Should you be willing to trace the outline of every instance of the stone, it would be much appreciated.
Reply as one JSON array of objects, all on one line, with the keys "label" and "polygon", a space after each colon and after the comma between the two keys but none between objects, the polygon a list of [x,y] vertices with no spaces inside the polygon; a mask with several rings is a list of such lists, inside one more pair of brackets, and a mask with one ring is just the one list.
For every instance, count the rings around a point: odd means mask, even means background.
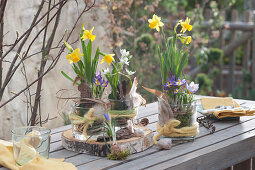
[{"label": "stone", "polygon": [[163,150],[170,150],[172,146],[172,140],[169,138],[163,138],[165,139],[160,139],[157,143],[158,149]]}]

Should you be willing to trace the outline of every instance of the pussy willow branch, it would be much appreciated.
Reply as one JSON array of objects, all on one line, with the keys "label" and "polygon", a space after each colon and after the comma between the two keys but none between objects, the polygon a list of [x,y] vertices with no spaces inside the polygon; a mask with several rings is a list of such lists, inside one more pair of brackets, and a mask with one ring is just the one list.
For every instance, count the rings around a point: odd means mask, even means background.
[{"label": "pussy willow branch", "polygon": [[[7,2],[7,0],[2,0],[0,6],[0,58],[2,58],[3,54],[3,45],[4,29],[4,20],[3,22],[4,13]],[[2,86],[2,72],[3,70],[2,65],[3,63],[1,59],[0,64],[0,90]]]},{"label": "pussy willow branch", "polygon": [[[51,18],[48,23],[46,23],[44,27],[40,30],[31,42],[28,47],[25,54],[21,59],[19,63],[17,64],[16,65],[12,70],[9,74],[9,72],[7,73],[8,77],[6,75],[6,78],[4,84],[2,88],[5,88],[15,73],[16,71],[19,67],[21,63],[25,60],[27,55],[29,54],[27,53],[31,50],[30,49],[35,41],[36,41],[39,36],[43,31],[53,20],[60,10],[58,10]],[[2,92],[0,89],[0,94],[1,96],[1,92]],[[19,56],[19,53],[16,54]],[[67,2],[66,0],[65,3]],[[1,101],[1,97],[0,99]],[[4,89],[3,90],[4,92]]]},{"label": "pussy willow branch", "polygon": [[[49,10],[39,18],[37,22],[36,22],[32,25],[30,26],[28,30],[27,30],[18,38],[10,49],[5,53],[4,54],[0,60],[3,60],[15,47],[26,35],[27,34],[33,30],[35,26],[39,24],[48,14],[49,13],[54,9],[63,1],[69,1],[67,0],[63,0],[59,2],[52,6],[50,10]],[[42,3],[46,2],[44,1],[46,0],[42,0]],[[40,6],[39,7],[40,9]]]},{"label": "pussy willow branch", "polygon": [[[4,91],[11,78],[14,73],[11,72],[13,72],[13,68],[18,58],[20,53],[23,48],[24,45],[28,39],[28,38],[30,35],[33,29],[29,30],[25,37],[21,43],[13,60],[12,61],[12,62],[9,68],[4,81],[2,87],[1,85],[0,94],[0,102],[2,98],[3,97]],[[32,27],[35,23],[42,9],[44,4],[44,0],[42,0],[42,1],[37,11],[36,15],[35,15],[30,27]],[[4,54],[1,58],[1,62],[4,57]],[[13,48],[15,45],[12,47]]]},{"label": "pussy willow branch", "polygon": [[[23,89],[21,90],[14,96],[9,99],[1,104],[0,107],[1,108],[10,102],[25,91],[26,90],[34,84],[41,78],[44,76],[54,68],[58,61],[65,48],[64,44],[63,44],[60,49],[57,55],[53,60],[52,62],[44,73],[38,77],[38,78],[33,81]],[[65,41],[68,41],[70,38],[76,26],[77,26],[78,22],[83,14],[91,9],[94,5],[96,0],[94,0],[92,4],[88,7],[87,3],[86,5],[85,3],[85,7],[84,9],[78,17],[75,22],[70,32],[67,36],[67,37]],[[59,4],[58,2],[57,4]]]},{"label": "pussy willow branch", "polygon": [[[47,28],[46,26],[44,37],[44,41],[42,49],[43,49],[41,64],[39,74],[38,72],[38,77],[40,77],[40,76],[44,71],[45,66],[47,62],[47,59],[44,58],[48,55],[49,55],[56,32],[57,28],[59,24],[60,16],[62,8],[63,7],[65,3],[61,3],[59,6],[58,13],[56,17],[56,18],[52,33],[48,40],[46,47],[44,47],[45,40],[47,33]],[[37,111],[38,107],[40,104],[40,100],[42,84],[43,78],[40,78],[37,83],[37,87],[35,99],[34,103],[33,110],[31,118],[31,126],[34,126],[36,122]],[[41,114],[40,116],[40,121],[41,119]],[[47,20],[49,16],[50,15],[48,15]]]}]

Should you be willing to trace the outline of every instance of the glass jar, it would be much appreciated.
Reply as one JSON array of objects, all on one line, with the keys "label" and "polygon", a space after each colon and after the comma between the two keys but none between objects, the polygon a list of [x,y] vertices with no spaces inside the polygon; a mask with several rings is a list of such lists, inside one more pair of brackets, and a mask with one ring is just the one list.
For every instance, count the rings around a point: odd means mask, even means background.
[{"label": "glass jar", "polygon": [[112,100],[110,99],[111,108],[108,113],[110,114],[111,118],[116,120],[116,127],[125,127],[127,125],[127,121],[130,120],[134,121],[134,119],[138,113],[138,108],[133,107],[131,101],[132,100]]},{"label": "glass jar", "polygon": [[[69,116],[71,120],[72,128],[72,134],[75,139],[83,140],[87,140],[85,136],[84,135],[84,130],[86,130],[87,138],[93,138],[98,136],[102,134],[103,129],[104,125],[103,119],[99,119],[93,120],[91,123],[91,120],[86,120],[85,115],[88,114],[93,107],[82,107],[82,105],[76,106],[72,105],[74,106],[71,106],[71,111]],[[75,117],[73,120],[72,117]],[[88,126],[86,129],[85,126]]]},{"label": "glass jar", "polygon": [[37,157],[42,157],[47,158],[49,157],[50,143],[50,134],[51,130],[46,128],[41,127],[37,127],[29,126],[28,127],[24,127],[16,128],[12,130],[12,140],[13,144],[14,158],[17,164],[21,166],[25,164],[31,160]]},{"label": "glass jar", "polygon": [[196,102],[194,102],[190,104],[170,104],[171,109],[173,113],[173,117],[174,119],[179,121],[177,126],[173,127],[176,129],[176,133],[173,133],[171,137],[171,135],[167,136],[175,139],[173,140],[190,140],[195,138],[199,131],[199,127],[197,121],[197,106]]}]

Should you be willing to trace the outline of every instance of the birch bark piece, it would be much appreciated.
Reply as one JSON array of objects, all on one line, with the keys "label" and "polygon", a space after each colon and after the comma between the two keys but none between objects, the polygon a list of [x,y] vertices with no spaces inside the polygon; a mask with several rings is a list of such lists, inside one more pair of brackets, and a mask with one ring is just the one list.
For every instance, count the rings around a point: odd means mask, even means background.
[{"label": "birch bark piece", "polygon": [[173,119],[174,117],[172,110],[170,106],[163,98],[159,97],[158,100],[158,105],[159,115],[158,113],[159,122],[160,126],[164,126],[164,124],[168,123],[170,119]]},{"label": "birch bark piece", "polygon": [[[97,142],[95,138],[88,141],[87,142],[73,138],[71,129],[70,129],[63,132],[61,137],[62,139],[62,146],[68,150],[79,153],[86,153],[91,155],[100,156],[105,156],[109,153],[107,147],[104,142]],[[129,139],[121,140],[117,140],[117,145],[123,150],[128,149],[130,150],[130,154],[141,152],[149,148],[153,145],[153,133],[151,129],[145,127],[137,126],[135,127],[140,129],[144,132],[144,136],[137,137],[133,137]],[[111,144],[108,141],[107,144]]]}]

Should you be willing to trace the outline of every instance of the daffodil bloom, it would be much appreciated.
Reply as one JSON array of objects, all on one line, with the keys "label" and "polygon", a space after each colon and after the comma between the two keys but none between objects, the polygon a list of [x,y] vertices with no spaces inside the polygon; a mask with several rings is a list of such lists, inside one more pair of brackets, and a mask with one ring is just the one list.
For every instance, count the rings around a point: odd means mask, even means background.
[{"label": "daffodil bloom", "polygon": [[[186,41],[186,44],[188,44],[191,43],[191,36],[183,37],[181,36],[179,38],[182,43],[185,43],[185,41]],[[187,41],[186,41],[187,40]]]},{"label": "daffodil bloom", "polygon": [[87,39],[91,40],[93,42],[95,40],[96,36],[92,34],[92,32],[94,28],[94,26],[90,31],[88,30],[84,30],[83,36],[81,38],[83,41]]},{"label": "daffodil bloom", "polygon": [[192,29],[192,25],[188,24],[190,23],[190,18],[189,20],[188,16],[184,22],[180,21],[180,26],[181,24],[182,28],[180,32],[184,33],[187,31],[185,30],[191,31]]},{"label": "daffodil bloom", "polygon": [[108,65],[109,65],[114,61],[115,61],[113,57],[115,54],[108,54],[104,56],[100,63],[100,64],[104,63],[105,60]]},{"label": "daffodil bloom", "polygon": [[78,62],[83,55],[83,54],[78,52],[80,52],[80,49],[78,48],[76,49],[71,53],[66,56],[66,59],[68,59],[70,64],[72,64],[74,61],[75,63]]},{"label": "daffodil bloom", "polygon": [[148,19],[149,25],[149,27],[152,29],[156,29],[159,33],[160,29],[159,27],[163,27],[165,25],[163,24],[165,23],[161,22],[161,17],[158,17],[158,16],[154,14],[152,19]]}]

